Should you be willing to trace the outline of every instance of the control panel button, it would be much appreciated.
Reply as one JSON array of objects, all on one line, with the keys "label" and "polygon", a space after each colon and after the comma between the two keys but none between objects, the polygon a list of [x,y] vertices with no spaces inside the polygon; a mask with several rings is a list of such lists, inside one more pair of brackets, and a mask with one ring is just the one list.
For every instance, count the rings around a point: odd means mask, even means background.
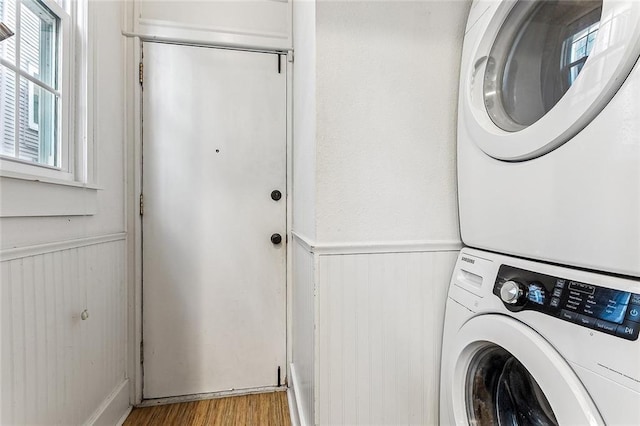
[{"label": "control panel button", "polygon": [[562,289],[560,288],[555,288],[553,292],[553,296],[556,297],[560,297],[562,293]]},{"label": "control panel button", "polygon": [[617,336],[630,340],[637,340],[639,333],[640,324],[636,323],[626,323],[621,325],[617,326],[616,333]]},{"label": "control panel button", "polygon": [[509,280],[504,283],[500,289],[500,297],[503,302],[508,304],[515,305],[522,305],[525,293],[525,289],[523,285],[513,280]]},{"label": "control panel button", "polygon": [[560,298],[556,297],[553,297],[550,302],[550,306],[556,308],[559,306],[560,302]]},{"label": "control panel button", "polygon": [[636,322],[640,322],[640,305],[629,305],[627,309],[626,319],[632,321]]},{"label": "control panel button", "polygon": [[562,289],[565,287],[566,281],[563,279],[557,279],[555,284],[555,288]]},{"label": "control panel button", "polygon": [[592,328],[596,326],[595,325],[596,319],[588,316],[582,315],[578,315],[577,322],[579,324],[588,327]]},{"label": "control panel button", "polygon": [[577,313],[565,310],[562,310],[559,317],[565,320],[573,322],[577,322],[578,316],[579,316]]},{"label": "control panel button", "polygon": [[633,304],[640,305],[640,294],[636,294],[632,293],[630,297],[630,302],[628,303]]},{"label": "control panel button", "polygon": [[617,324],[606,321],[600,320],[596,320],[595,323],[595,328],[601,331],[611,334],[615,334],[618,326]]}]

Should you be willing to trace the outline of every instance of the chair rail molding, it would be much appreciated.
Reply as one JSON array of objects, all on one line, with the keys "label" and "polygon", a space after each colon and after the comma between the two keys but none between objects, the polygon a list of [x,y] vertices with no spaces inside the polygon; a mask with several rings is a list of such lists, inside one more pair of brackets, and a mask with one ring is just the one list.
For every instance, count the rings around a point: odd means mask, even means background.
[{"label": "chair rail molding", "polygon": [[293,231],[292,235],[295,240],[308,251],[321,256],[328,255],[363,254],[388,253],[434,252],[459,251],[463,246],[462,242],[458,240],[420,240],[398,241],[376,241],[354,242],[316,242],[303,235]]}]

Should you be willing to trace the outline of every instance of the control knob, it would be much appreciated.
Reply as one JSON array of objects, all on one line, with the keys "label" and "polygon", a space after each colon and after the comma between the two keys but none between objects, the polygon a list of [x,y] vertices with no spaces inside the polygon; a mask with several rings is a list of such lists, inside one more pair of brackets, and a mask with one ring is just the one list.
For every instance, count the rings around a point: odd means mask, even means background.
[{"label": "control knob", "polygon": [[524,301],[524,297],[526,288],[522,284],[512,280],[510,280],[505,282],[502,286],[500,290],[500,297],[503,302],[507,304],[514,305],[522,305]]}]

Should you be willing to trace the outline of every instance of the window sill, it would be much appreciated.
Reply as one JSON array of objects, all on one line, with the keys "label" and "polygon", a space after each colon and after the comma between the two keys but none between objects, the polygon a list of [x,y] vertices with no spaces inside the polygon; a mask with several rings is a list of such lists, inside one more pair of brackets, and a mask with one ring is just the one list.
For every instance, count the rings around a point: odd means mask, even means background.
[{"label": "window sill", "polygon": [[100,188],[94,185],[23,174],[2,170],[0,174],[0,217],[35,217],[58,216],[80,216],[95,215],[97,211],[97,192]]}]

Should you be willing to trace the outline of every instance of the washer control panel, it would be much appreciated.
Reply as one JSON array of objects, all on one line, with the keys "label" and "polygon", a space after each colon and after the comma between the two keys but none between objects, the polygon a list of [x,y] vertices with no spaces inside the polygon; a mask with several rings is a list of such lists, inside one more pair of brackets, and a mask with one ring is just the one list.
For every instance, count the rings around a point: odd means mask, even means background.
[{"label": "washer control panel", "polygon": [[590,284],[533,272],[506,265],[501,265],[492,292],[502,300],[505,306],[512,312],[531,310],[539,312],[592,329],[629,340],[638,340],[640,326],[640,294],[602,287]]}]

